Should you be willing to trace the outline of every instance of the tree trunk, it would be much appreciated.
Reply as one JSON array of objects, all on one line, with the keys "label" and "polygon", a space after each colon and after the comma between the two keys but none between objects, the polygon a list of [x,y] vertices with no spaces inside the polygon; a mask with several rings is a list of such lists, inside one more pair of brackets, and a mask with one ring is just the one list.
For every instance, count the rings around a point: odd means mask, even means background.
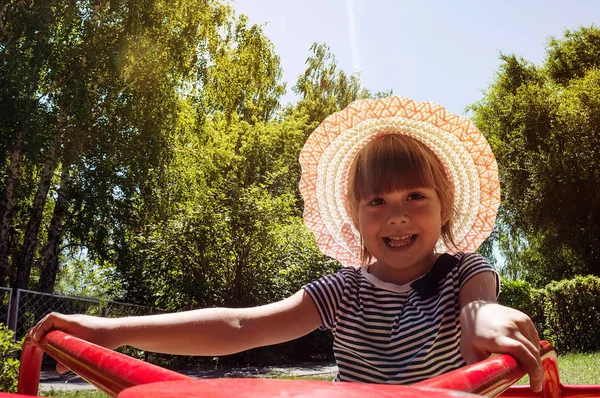
[{"label": "tree trunk", "polygon": [[4,42],[5,40],[5,28],[4,30],[5,25],[5,21],[6,11],[8,0],[3,0],[1,1],[0,2],[0,42]]},{"label": "tree trunk", "polygon": [[48,231],[48,239],[43,249],[43,266],[40,278],[40,292],[53,293],[58,267],[59,248],[62,241],[64,230],[64,217],[67,213],[69,192],[68,187],[70,164],[65,161],[62,166],[62,170],[60,184],[57,196],[57,199]]},{"label": "tree trunk", "polygon": [[4,286],[6,278],[8,274],[8,257],[10,237],[10,232],[11,222],[14,204],[13,200],[15,188],[18,183],[20,172],[20,164],[22,148],[22,136],[19,130],[16,136],[16,141],[13,147],[8,175],[6,179],[5,195],[0,206],[0,286]]},{"label": "tree trunk", "polygon": [[25,289],[28,285],[32,263],[35,251],[39,229],[42,220],[43,212],[47,197],[47,195],[55,166],[56,153],[62,136],[58,135],[51,144],[45,159],[36,194],[34,200],[31,214],[24,237],[23,246],[18,261],[16,278],[13,287],[16,289]]}]

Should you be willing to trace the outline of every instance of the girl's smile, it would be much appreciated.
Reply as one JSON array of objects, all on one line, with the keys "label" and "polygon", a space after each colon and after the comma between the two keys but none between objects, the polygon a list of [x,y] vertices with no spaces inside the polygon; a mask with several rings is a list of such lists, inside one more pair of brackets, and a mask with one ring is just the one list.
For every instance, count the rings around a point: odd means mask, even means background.
[{"label": "girl's smile", "polygon": [[441,203],[435,189],[426,187],[403,189],[372,196],[360,201],[358,212],[358,222],[360,232],[366,247],[377,261],[368,270],[386,282],[403,284],[418,278],[429,270],[435,261],[434,249],[440,237],[443,216]]},{"label": "girl's smile", "polygon": [[400,236],[392,236],[384,238],[385,241],[387,245],[391,248],[407,248],[407,246],[413,242],[417,235],[404,235]]}]

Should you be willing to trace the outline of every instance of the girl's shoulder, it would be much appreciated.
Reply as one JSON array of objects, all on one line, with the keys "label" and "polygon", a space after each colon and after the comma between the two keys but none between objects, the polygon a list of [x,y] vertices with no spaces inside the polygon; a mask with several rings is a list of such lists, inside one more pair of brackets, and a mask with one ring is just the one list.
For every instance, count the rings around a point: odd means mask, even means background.
[{"label": "girl's shoulder", "polygon": [[458,269],[481,268],[488,268],[493,270],[493,268],[485,257],[477,253],[473,252],[458,252],[453,256],[458,260],[457,265]]},{"label": "girl's shoulder", "polygon": [[475,252],[461,252],[457,252],[457,253],[453,255],[460,261],[482,261],[488,263],[488,260],[483,256]]},{"label": "girl's shoulder", "polygon": [[333,278],[337,280],[341,283],[346,286],[351,285],[355,285],[360,282],[362,277],[361,268],[353,267],[344,267],[337,272],[338,273],[328,275],[327,278]]},{"label": "girl's shoulder", "polygon": [[305,285],[304,287],[308,287],[316,285],[324,285],[334,287],[341,289],[350,284],[354,284],[358,282],[361,277],[361,273],[360,268],[350,267],[344,267],[335,273],[326,275],[316,280]]},{"label": "girl's shoulder", "polygon": [[493,272],[496,280],[497,292],[499,292],[500,280],[498,273],[485,257],[477,253],[471,252],[461,252],[454,255],[458,260],[456,268],[456,275],[461,287],[473,276],[481,272]]}]

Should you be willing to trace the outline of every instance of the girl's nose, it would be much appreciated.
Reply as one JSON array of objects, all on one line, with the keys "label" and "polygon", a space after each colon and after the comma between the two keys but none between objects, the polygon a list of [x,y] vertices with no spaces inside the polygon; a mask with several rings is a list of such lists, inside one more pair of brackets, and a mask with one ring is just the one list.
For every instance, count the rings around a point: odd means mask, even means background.
[{"label": "girl's nose", "polygon": [[389,213],[387,219],[388,224],[392,225],[399,224],[404,224],[409,222],[410,218],[409,214],[404,210],[406,209],[398,208],[392,208]]}]

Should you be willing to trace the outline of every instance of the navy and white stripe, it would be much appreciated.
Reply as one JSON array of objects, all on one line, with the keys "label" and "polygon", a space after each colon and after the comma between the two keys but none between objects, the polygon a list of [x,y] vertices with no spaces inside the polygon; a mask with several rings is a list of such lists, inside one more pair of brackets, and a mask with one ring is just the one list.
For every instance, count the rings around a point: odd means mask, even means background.
[{"label": "navy and white stripe", "polygon": [[465,362],[460,353],[459,293],[462,286],[475,274],[485,271],[495,272],[483,257],[473,253],[457,253],[458,263],[439,284],[439,295],[422,300],[409,284],[398,285],[382,282],[367,271],[367,267],[359,268],[345,268],[335,274],[326,276],[303,287],[312,297],[320,313],[323,329],[331,330],[334,335],[334,352],[339,371],[336,380],[375,383],[410,384],[465,366]]}]

